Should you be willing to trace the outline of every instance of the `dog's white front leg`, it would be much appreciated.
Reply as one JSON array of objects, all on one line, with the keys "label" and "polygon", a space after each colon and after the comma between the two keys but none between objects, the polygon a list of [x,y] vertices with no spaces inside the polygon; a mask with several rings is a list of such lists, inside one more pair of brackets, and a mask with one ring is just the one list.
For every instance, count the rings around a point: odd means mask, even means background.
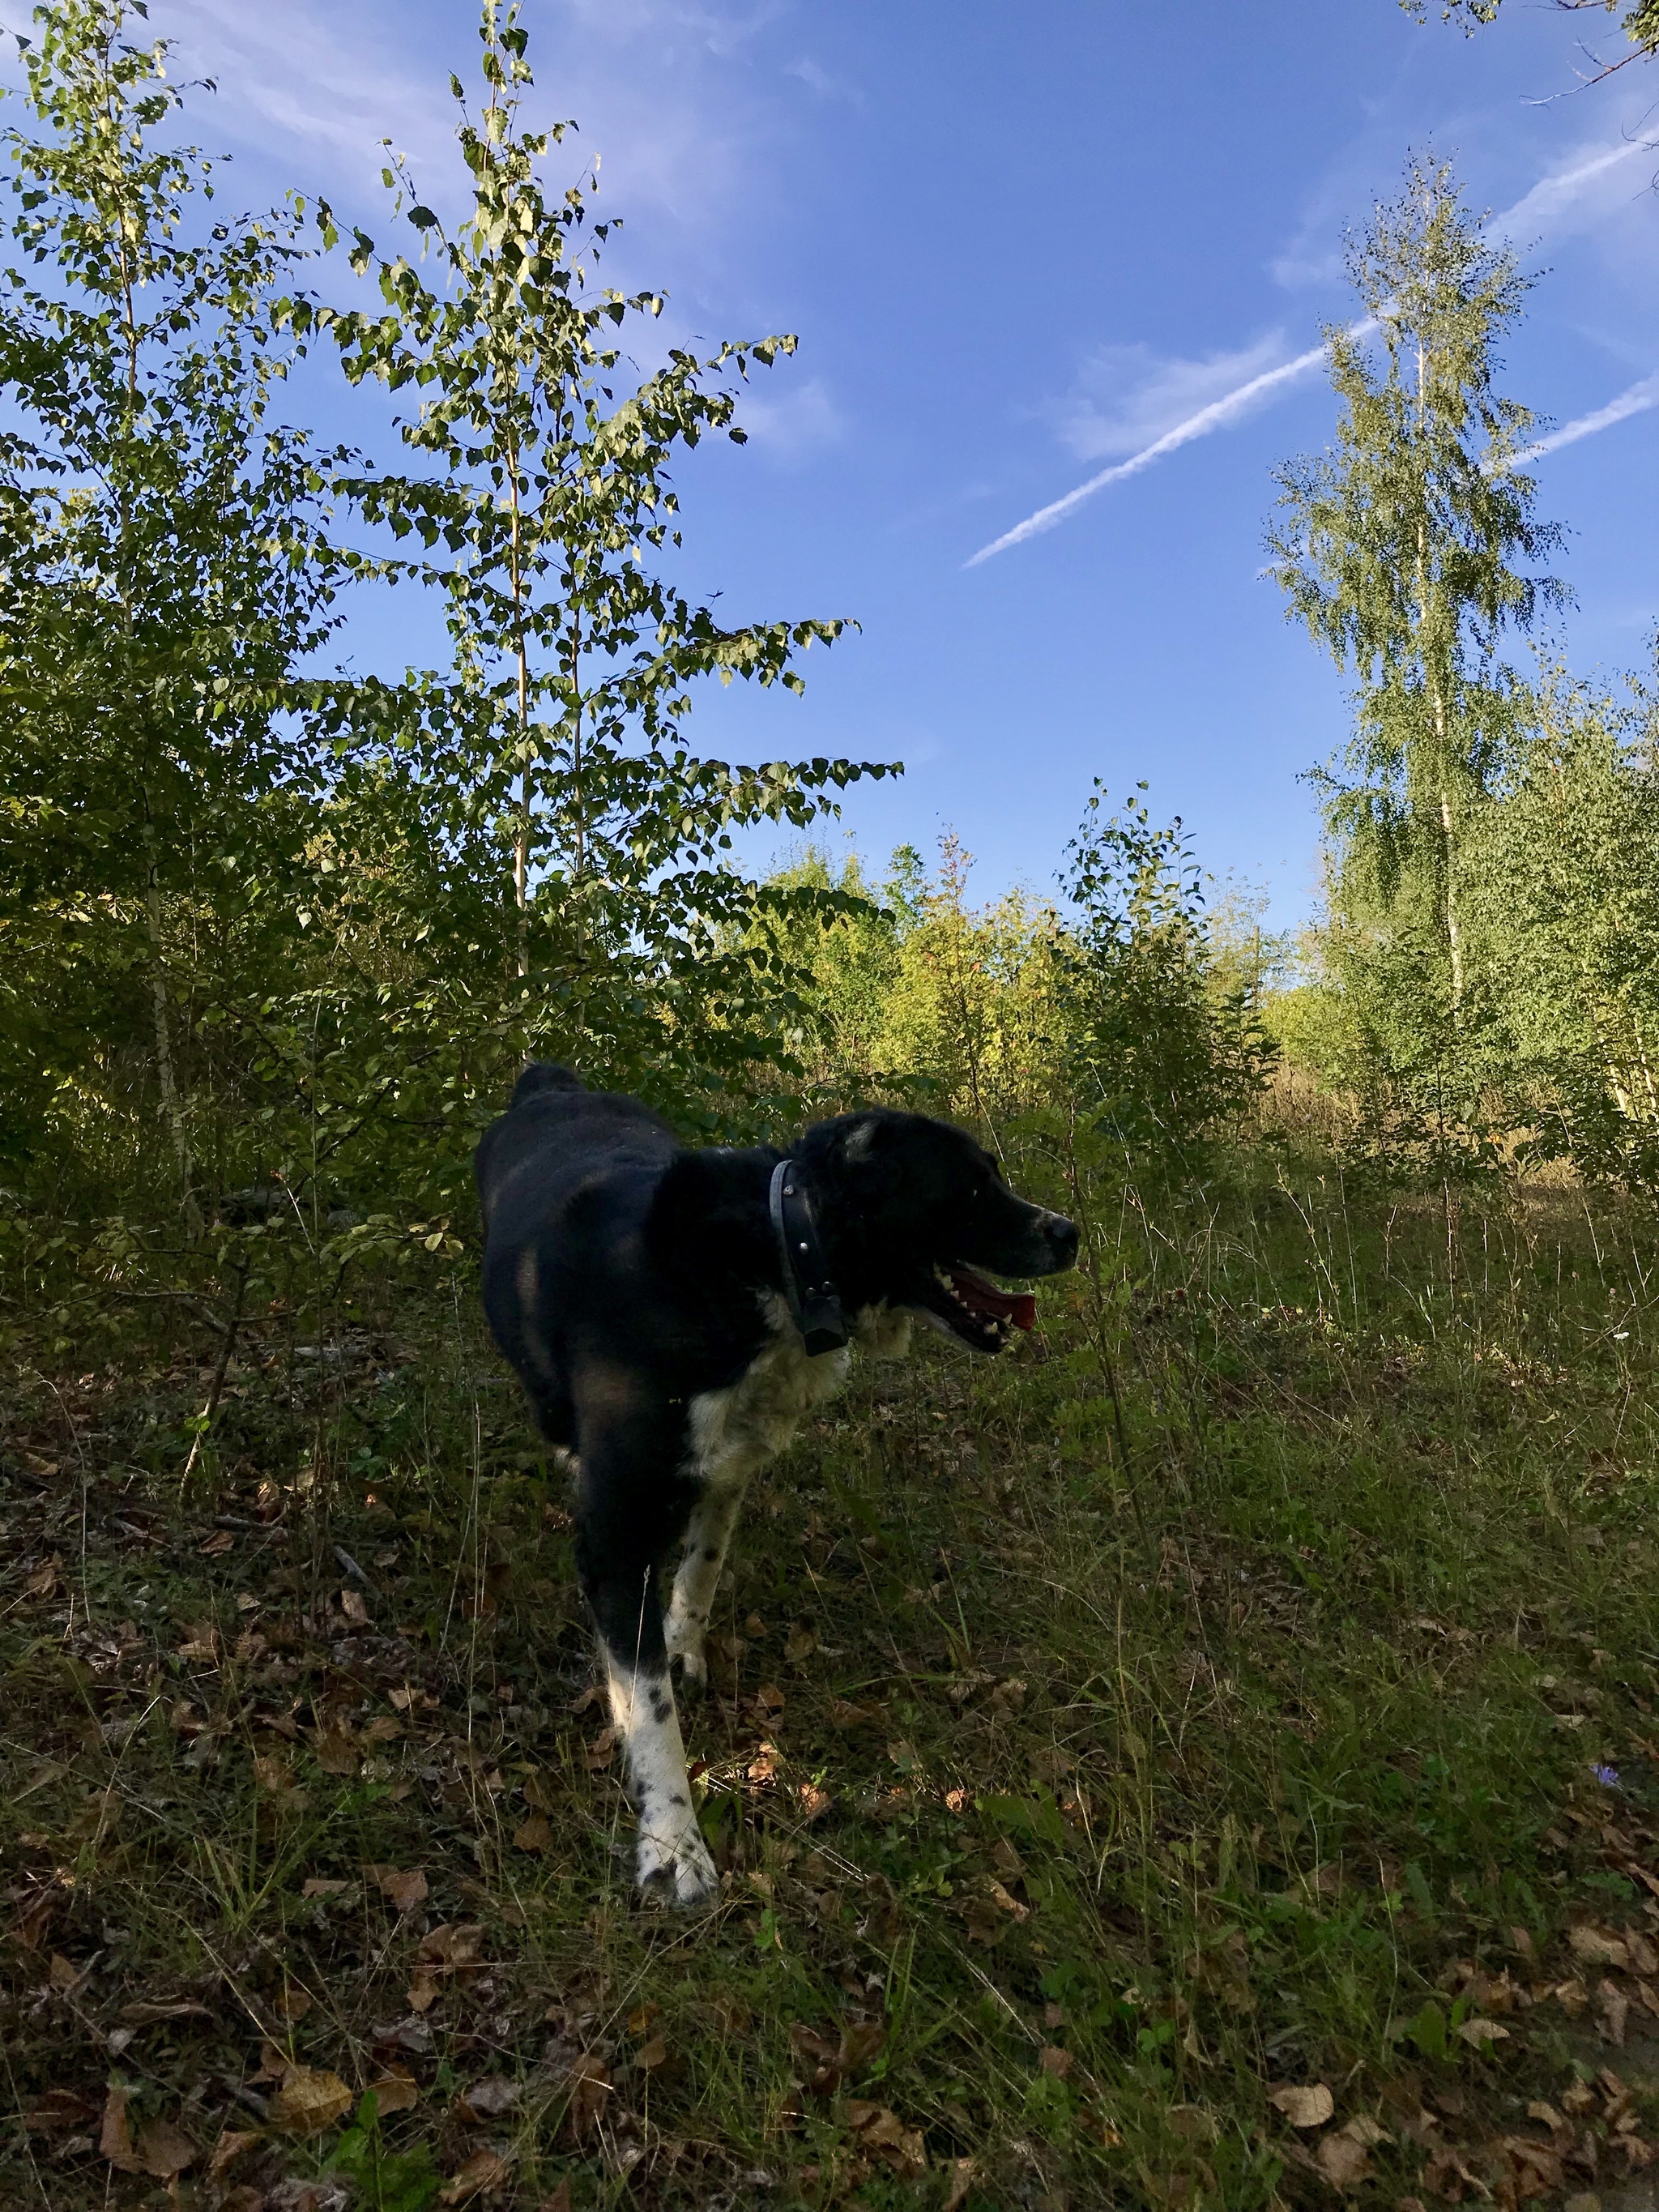
[{"label": "dog's white front leg", "polygon": [[740,1480],[725,1484],[707,1480],[691,1514],[665,1625],[665,1638],[670,1659],[678,1659],[684,1680],[701,1683],[707,1679],[706,1633],[722,1570],[742,1503],[744,1483]]},{"label": "dog's white front leg", "polygon": [[704,1904],[718,1894],[719,1879],[696,1820],[679,1725],[668,1672],[620,1668],[608,1665],[608,1690],[612,1722],[623,1745],[629,1785],[638,1811],[639,1830],[636,1879],[641,1889],[661,1888],[683,1907]]}]

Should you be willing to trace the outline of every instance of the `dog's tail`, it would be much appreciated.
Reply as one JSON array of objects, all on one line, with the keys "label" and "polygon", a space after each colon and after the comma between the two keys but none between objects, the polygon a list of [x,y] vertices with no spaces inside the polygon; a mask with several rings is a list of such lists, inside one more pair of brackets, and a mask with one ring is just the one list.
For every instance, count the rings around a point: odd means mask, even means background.
[{"label": "dog's tail", "polygon": [[526,1066],[519,1076],[512,1097],[511,1105],[516,1107],[535,1096],[550,1091],[586,1089],[580,1078],[572,1070],[556,1063],[532,1062]]}]

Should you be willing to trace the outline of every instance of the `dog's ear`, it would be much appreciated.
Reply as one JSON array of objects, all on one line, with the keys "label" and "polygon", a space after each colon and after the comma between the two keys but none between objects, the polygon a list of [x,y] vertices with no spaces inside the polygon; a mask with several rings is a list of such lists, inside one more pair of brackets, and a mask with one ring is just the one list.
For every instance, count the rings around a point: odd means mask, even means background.
[{"label": "dog's ear", "polygon": [[887,1125],[876,1115],[858,1115],[842,1137],[840,1147],[842,1159],[848,1165],[857,1165],[872,1159],[886,1148],[886,1140],[890,1133]]}]

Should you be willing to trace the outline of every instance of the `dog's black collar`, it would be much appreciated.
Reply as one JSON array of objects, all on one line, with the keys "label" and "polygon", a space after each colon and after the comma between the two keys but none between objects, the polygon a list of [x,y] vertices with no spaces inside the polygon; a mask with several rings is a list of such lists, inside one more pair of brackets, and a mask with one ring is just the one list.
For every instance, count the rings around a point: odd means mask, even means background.
[{"label": "dog's black collar", "polygon": [[793,1319],[802,1334],[807,1353],[813,1357],[846,1346],[849,1338],[839,1291],[830,1276],[805,1178],[797,1163],[787,1158],[775,1167],[769,1187],[769,1210],[781,1261],[784,1292]]}]

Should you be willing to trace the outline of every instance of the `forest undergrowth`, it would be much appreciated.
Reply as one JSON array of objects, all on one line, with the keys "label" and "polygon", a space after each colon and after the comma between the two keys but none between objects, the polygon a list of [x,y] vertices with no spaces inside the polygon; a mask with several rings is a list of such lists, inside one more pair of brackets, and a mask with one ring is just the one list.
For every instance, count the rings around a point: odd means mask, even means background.
[{"label": "forest undergrowth", "polygon": [[1654,1601],[1651,1222],[1563,1183],[1462,1200],[1357,1193],[1312,1158],[1255,1149],[1173,1194],[1125,1188],[1076,1275],[1043,1290],[1038,1334],[994,1364],[929,1341],[904,1365],[869,1367],[751,1497],[715,1628],[713,1687],[687,1723],[722,1896],[703,1918],[641,1906],[629,1886],[629,1818],[572,1577],[567,1502],[477,1313],[473,1255],[453,1237],[402,1278],[364,1269],[301,1341],[293,1302],[153,1304],[104,1347],[88,1308],[66,1345],[46,1275],[11,1310],[0,1451],[0,2065],[17,2123],[0,2135],[0,2201],[54,2211],[168,2203],[240,2212],[428,2207],[1227,2207],[1437,2202],[1645,2204],[1659,2148],[1659,1661]]}]

